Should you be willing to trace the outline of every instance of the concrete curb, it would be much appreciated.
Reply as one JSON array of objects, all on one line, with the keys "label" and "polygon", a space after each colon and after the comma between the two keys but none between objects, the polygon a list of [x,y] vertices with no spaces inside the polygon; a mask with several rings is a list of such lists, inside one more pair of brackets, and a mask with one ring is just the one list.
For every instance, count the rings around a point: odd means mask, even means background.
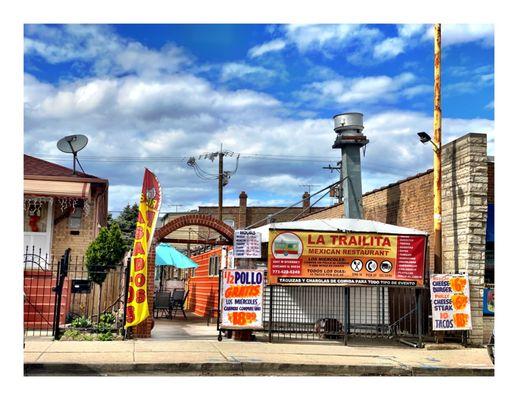
[{"label": "concrete curb", "polygon": [[286,363],[252,363],[246,362],[224,363],[135,363],[127,364],[49,363],[24,363],[24,376],[125,376],[129,375],[154,376],[305,376],[494,376],[494,368],[442,368],[394,366],[340,365],[292,364]]}]

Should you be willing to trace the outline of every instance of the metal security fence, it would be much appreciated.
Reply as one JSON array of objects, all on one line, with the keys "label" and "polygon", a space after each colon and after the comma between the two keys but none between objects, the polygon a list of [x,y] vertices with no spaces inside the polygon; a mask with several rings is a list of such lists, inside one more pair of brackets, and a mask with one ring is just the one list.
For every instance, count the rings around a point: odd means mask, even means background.
[{"label": "metal security fence", "polygon": [[94,323],[98,321],[101,314],[108,312],[116,316],[115,328],[121,328],[123,323],[124,293],[126,277],[126,267],[119,266],[104,272],[96,272],[101,277],[102,284],[94,283],[86,268],[83,256],[71,254],[68,250],[62,257],[54,257],[47,254],[42,254],[40,249],[26,247],[24,257],[24,336],[53,336],[57,339],[61,331],[77,317],[84,317]]},{"label": "metal security fence", "polygon": [[313,340],[324,339],[338,339],[344,337],[344,323],[346,316],[345,309],[346,288],[338,287],[313,287],[291,286],[266,286],[263,311],[263,322],[270,339],[309,339]]},{"label": "metal security fence", "polygon": [[431,332],[429,321],[430,307],[427,289],[380,287],[278,286],[266,286],[265,291],[263,312],[264,328],[263,335],[268,335],[268,340],[339,340],[345,343],[352,337],[395,339],[414,345],[420,346],[424,337]]}]

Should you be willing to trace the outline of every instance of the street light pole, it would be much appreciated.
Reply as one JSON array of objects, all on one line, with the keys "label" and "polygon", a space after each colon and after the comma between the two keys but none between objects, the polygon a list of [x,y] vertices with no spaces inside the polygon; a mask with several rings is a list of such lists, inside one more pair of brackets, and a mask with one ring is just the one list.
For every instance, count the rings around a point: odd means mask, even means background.
[{"label": "street light pole", "polygon": [[441,200],[442,196],[441,189],[441,138],[442,134],[441,91],[441,24],[435,24],[434,29],[434,140],[435,144],[434,149],[434,173],[433,178],[434,200],[434,271],[437,274],[442,273],[442,209]]}]

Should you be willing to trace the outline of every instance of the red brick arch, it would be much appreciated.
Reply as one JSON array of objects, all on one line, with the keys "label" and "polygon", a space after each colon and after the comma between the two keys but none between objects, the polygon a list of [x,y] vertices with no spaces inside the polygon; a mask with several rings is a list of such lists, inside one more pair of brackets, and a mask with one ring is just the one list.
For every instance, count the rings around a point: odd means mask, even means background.
[{"label": "red brick arch", "polygon": [[172,220],[155,232],[154,238],[157,242],[164,238],[172,232],[186,226],[193,225],[208,227],[216,231],[226,238],[229,242],[233,242],[234,232],[233,228],[219,220],[209,215],[185,215]]},{"label": "red brick arch", "polygon": [[172,220],[162,227],[156,230],[154,235],[152,245],[148,257],[147,275],[148,289],[148,304],[150,317],[134,328],[134,336],[141,338],[150,338],[153,325],[153,301],[154,285],[155,263],[155,247],[161,240],[174,231],[186,226],[195,225],[207,227],[216,231],[228,240],[230,245],[233,243],[234,233],[234,229],[221,221],[209,215],[197,215],[195,214],[182,216]]}]

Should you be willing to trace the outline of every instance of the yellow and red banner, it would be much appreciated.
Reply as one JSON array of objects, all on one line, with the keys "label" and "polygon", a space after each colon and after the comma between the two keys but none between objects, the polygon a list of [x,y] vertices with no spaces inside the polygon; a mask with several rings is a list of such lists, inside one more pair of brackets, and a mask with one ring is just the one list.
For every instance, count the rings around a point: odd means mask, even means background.
[{"label": "yellow and red banner", "polygon": [[401,235],[374,233],[342,232],[329,232],[270,230],[269,239],[268,270],[268,285],[335,285],[346,286],[351,285],[372,286],[381,285],[422,287],[424,283],[426,235]]},{"label": "yellow and red banner", "polygon": [[162,200],[161,188],[158,180],[154,174],[146,168],[145,170],[142,191],[140,198],[139,211],[137,221],[133,251],[131,259],[128,295],[126,310],[126,321],[125,328],[137,325],[144,321],[149,316],[148,297],[147,270],[148,256],[154,233]]}]

